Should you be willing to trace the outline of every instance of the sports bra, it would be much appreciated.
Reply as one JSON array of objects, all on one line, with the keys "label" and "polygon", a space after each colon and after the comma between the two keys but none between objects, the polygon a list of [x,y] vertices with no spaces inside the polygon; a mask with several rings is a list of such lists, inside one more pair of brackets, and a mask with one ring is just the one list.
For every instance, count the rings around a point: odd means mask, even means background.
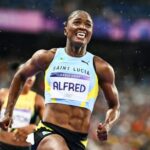
[{"label": "sports bra", "polygon": [[45,103],[56,103],[81,107],[88,109],[92,112],[98,93],[98,80],[93,63],[93,59],[94,55],[88,52],[83,56],[81,57],[74,57],[70,56],[66,53],[64,48],[57,48],[54,58],[48,67],[45,72]]}]

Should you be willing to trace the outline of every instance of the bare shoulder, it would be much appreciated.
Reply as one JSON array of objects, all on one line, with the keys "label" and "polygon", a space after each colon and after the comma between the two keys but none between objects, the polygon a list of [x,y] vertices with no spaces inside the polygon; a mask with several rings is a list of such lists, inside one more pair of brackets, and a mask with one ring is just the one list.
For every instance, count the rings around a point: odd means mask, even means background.
[{"label": "bare shoulder", "polygon": [[44,101],[44,97],[41,95],[37,93],[36,94],[36,102],[41,101],[45,102]]},{"label": "bare shoulder", "polygon": [[53,58],[56,51],[56,48],[55,48],[48,50],[42,49],[35,52],[32,57],[35,58],[39,59],[43,59],[44,57],[44,60],[47,59]]},{"label": "bare shoulder", "polygon": [[41,94],[40,94],[33,90],[30,91],[33,92],[35,95],[35,105],[37,105],[42,102],[44,105],[44,96]]},{"label": "bare shoulder", "polygon": [[105,79],[108,80],[106,79],[114,80],[114,70],[112,66],[106,61],[100,57],[96,56],[94,56],[94,60],[95,68],[97,74],[99,78],[104,79]]},{"label": "bare shoulder", "polygon": [[54,49],[46,50],[42,49],[37,51],[33,54],[32,58],[31,58],[33,63],[37,65],[39,68],[46,69],[53,59],[55,55],[56,49],[57,48],[52,48]]},{"label": "bare shoulder", "polygon": [[20,76],[23,78],[21,79],[26,79],[26,78],[35,74],[39,72],[45,72],[45,71],[48,67],[52,61],[55,55],[56,49],[46,50],[42,49],[37,51],[32,55],[32,57],[25,62],[19,69],[15,75],[15,77]]},{"label": "bare shoulder", "polygon": [[100,68],[100,71],[108,70],[113,71],[113,68],[110,64],[100,57],[96,56],[94,56],[94,61],[96,69],[98,69],[99,70]]}]

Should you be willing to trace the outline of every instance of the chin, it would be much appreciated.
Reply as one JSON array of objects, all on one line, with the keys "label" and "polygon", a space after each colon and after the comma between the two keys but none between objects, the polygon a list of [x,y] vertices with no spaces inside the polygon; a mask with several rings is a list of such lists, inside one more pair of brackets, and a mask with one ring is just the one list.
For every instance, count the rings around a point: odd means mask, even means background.
[{"label": "chin", "polygon": [[80,41],[75,41],[73,42],[75,46],[81,47],[87,44],[84,43],[86,42]]}]

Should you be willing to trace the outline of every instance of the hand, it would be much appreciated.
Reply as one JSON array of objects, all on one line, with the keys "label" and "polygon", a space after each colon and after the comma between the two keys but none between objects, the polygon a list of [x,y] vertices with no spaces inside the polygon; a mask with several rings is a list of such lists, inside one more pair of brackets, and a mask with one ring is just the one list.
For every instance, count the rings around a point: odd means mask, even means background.
[{"label": "hand", "polygon": [[26,130],[26,128],[22,127],[24,128],[19,128],[14,131],[14,140],[18,142],[23,141],[21,142],[25,141],[26,141],[26,140],[28,133]]},{"label": "hand", "polygon": [[19,141],[17,142],[22,141],[26,141],[28,135],[33,132],[36,127],[36,125],[32,124],[28,125],[24,127],[18,128],[14,131],[14,140]]},{"label": "hand", "polygon": [[0,122],[0,128],[5,131],[8,131],[8,128],[11,126],[12,122],[12,117],[8,116],[4,116],[4,117]]},{"label": "hand", "polygon": [[105,123],[104,124],[100,123],[99,124],[97,130],[97,136],[100,141],[106,141],[108,137],[108,127],[109,125]]}]

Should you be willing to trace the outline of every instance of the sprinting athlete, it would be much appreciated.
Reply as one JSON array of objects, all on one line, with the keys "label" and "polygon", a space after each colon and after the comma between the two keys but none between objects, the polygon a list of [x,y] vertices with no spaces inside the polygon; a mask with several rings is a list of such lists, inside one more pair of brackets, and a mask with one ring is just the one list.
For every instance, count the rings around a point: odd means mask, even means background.
[{"label": "sprinting athlete", "polygon": [[76,10],[70,14],[67,20],[64,24],[64,34],[66,37],[66,46],[62,48],[53,48],[50,50],[39,50],[36,52],[32,56],[15,75],[11,84],[7,106],[4,117],[0,124],[3,129],[7,130],[11,123],[12,113],[21,87],[28,77],[41,71],[45,73],[45,109],[43,117],[36,130],[34,133],[34,141],[33,150],[86,150],[88,131],[89,131],[90,121],[95,102],[98,95],[99,90],[103,91],[108,104],[108,110],[106,113],[106,117],[104,121],[99,123],[97,130],[97,135],[100,141],[108,140],[107,139],[108,132],[117,120],[119,116],[120,102],[119,104],[118,92],[115,83],[115,75],[112,66],[104,60],[98,56],[96,56],[87,51],[87,46],[91,39],[93,31],[93,20],[88,12],[81,10]]},{"label": "sprinting athlete", "polygon": [[[35,76],[31,76],[33,77],[28,77],[22,90],[14,109],[12,117],[12,124],[9,132],[3,131],[0,132],[0,150],[29,150],[31,146],[32,145],[26,142],[26,141],[28,134],[32,133],[35,130],[36,126],[36,119],[38,115],[41,119],[44,111],[44,100],[42,96],[31,90],[32,87],[35,81]],[[1,89],[0,90],[0,96],[1,106],[0,117],[3,117],[6,109],[7,99],[8,99],[9,89],[3,89],[5,88]]]}]

